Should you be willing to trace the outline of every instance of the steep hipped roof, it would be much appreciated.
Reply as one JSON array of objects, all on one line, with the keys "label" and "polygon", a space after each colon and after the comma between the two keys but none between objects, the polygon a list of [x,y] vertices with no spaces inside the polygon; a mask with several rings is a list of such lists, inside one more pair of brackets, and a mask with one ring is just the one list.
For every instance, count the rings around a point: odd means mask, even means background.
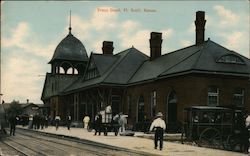
[{"label": "steep hipped roof", "polygon": [[61,93],[66,87],[71,86],[71,84],[81,77],[81,75],[74,75],[60,74],[56,74],[46,73],[46,76],[44,84],[42,93],[41,100],[45,100],[51,98],[49,97],[60,95]]},{"label": "steep hipped roof", "polygon": [[[132,48],[126,50],[115,55],[108,55],[98,54],[92,53],[90,58],[88,68],[92,62],[95,66],[99,74],[97,77],[87,80],[83,78],[79,79],[67,87],[62,93],[65,94],[73,92],[78,90],[82,90],[96,86],[100,85],[125,86],[131,85],[139,83],[144,83],[150,80],[155,80],[163,78],[182,74],[193,73],[202,73],[231,75],[244,76],[249,76],[250,72],[250,63],[249,59],[235,52],[229,50],[212,41],[210,39],[199,45],[194,45],[163,55],[157,59],[151,60],[147,56],[136,49]],[[225,62],[219,61],[220,57],[231,55],[238,57],[243,63]]]},{"label": "steep hipped roof", "polygon": [[92,59],[91,62],[92,60],[95,64],[97,68],[100,75],[103,75],[109,68],[117,59],[119,57],[116,57],[112,55],[107,55],[92,53],[91,55]]},{"label": "steep hipped roof", "polygon": [[[200,72],[218,74],[226,74],[246,76],[250,75],[250,64],[248,59],[236,53],[229,50],[210,40],[209,40],[198,46],[195,45],[166,54],[154,60],[145,62],[131,79],[129,82],[130,84],[146,81],[176,74],[180,74],[188,72]],[[221,57],[227,55],[234,55],[238,57],[243,60],[244,64],[230,63],[223,63],[218,61]]]},{"label": "steep hipped roof", "polygon": [[199,46],[192,46],[176,51],[166,54],[154,60],[149,60],[145,62],[131,79],[129,82],[130,83],[131,83],[148,80],[156,78],[166,70],[173,67],[174,66],[186,58],[192,55],[196,52],[197,52],[202,48]]},{"label": "steep hipped roof", "polygon": [[70,33],[58,44],[58,45],[55,50],[54,54],[50,62],[48,63],[52,63],[55,60],[63,60],[80,61],[87,61],[88,59],[87,53],[85,48],[83,44],[82,44],[80,40],[79,40]]},{"label": "steep hipped roof", "polygon": [[136,49],[132,47],[132,48],[126,50],[115,55],[106,55],[96,54],[92,53],[89,62],[93,61],[95,64],[99,74],[99,76],[95,78],[87,80],[81,79],[76,81],[75,83],[63,91],[66,93],[75,90],[79,90],[96,85],[110,85],[108,84],[117,85],[126,85],[131,77],[132,77],[143,62],[149,59],[146,55]]}]

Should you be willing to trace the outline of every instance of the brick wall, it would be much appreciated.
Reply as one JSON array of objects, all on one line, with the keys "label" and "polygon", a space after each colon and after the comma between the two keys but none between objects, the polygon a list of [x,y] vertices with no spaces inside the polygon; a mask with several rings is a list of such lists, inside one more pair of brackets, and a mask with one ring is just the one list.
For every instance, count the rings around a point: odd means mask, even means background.
[{"label": "brick wall", "polygon": [[[177,95],[177,118],[179,121],[183,121],[184,108],[193,105],[207,105],[207,92],[209,86],[217,86],[219,89],[219,105],[228,105],[232,104],[233,94],[233,90],[238,87],[242,87],[245,91],[244,96],[244,108],[245,106],[250,113],[250,82],[248,78],[225,76],[206,75],[196,74],[197,75],[191,74],[193,75],[180,76],[172,78],[168,78],[148,83],[127,87],[126,95],[131,95],[132,108],[132,112],[129,118],[130,125],[136,121],[137,109],[137,105],[140,95],[144,96],[145,110],[145,115],[152,119],[150,115],[150,94],[153,90],[157,90],[157,101],[156,112],[161,111],[165,116],[167,113],[167,97],[171,90],[175,91]],[[124,112],[128,113],[127,99],[128,98],[124,98]]]}]

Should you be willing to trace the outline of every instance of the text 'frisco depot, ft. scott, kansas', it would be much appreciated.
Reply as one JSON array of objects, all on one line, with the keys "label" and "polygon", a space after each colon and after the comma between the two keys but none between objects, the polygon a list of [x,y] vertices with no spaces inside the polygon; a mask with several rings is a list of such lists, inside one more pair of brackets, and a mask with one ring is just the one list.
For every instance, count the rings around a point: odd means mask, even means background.
[{"label": "text 'frisco depot, ft. scott, kansas'", "polygon": [[97,7],[97,12],[104,13],[152,13],[157,12],[157,10],[152,8],[121,8],[105,7],[99,7],[98,9]]}]

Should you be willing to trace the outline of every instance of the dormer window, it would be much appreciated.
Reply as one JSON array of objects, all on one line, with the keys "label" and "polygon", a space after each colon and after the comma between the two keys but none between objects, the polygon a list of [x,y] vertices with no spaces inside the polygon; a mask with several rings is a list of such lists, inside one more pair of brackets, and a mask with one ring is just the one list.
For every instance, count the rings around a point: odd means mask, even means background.
[{"label": "dormer window", "polygon": [[95,78],[99,75],[97,69],[98,68],[91,68],[93,69],[89,69],[86,74],[85,79],[86,80]]},{"label": "dormer window", "polygon": [[227,55],[225,55],[221,57],[217,60],[217,62],[222,63],[226,63],[241,64],[245,64],[245,62],[238,56],[231,54]]},{"label": "dormer window", "polygon": [[85,80],[87,80],[95,78],[99,76],[99,74],[94,62],[91,61],[89,65],[88,69],[85,75]]}]

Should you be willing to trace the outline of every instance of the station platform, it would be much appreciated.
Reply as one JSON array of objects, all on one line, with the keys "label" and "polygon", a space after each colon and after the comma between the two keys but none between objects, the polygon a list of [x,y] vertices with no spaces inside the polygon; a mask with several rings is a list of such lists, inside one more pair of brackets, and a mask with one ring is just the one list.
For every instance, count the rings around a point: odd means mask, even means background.
[{"label": "station platform", "polygon": [[[140,132],[135,132],[135,136],[115,136],[115,134],[111,132],[108,133],[108,136],[104,136],[103,133],[99,136],[100,135],[94,135],[94,130],[90,132],[85,129],[81,128],[72,128],[69,130],[65,127],[59,127],[57,131],[55,127],[50,126],[42,130],[33,130],[35,131],[44,132],[53,134],[62,135],[79,138],[110,145],[113,146],[130,149],[148,153],[155,154],[163,156],[247,156],[248,154],[239,153],[235,152],[206,148],[200,147],[178,143],[168,141],[164,141],[162,152],[158,149],[154,149],[154,141],[152,140],[153,134],[147,134]],[[177,137],[174,135],[168,134],[164,137]],[[19,128],[27,129],[27,127],[17,126]]]}]

